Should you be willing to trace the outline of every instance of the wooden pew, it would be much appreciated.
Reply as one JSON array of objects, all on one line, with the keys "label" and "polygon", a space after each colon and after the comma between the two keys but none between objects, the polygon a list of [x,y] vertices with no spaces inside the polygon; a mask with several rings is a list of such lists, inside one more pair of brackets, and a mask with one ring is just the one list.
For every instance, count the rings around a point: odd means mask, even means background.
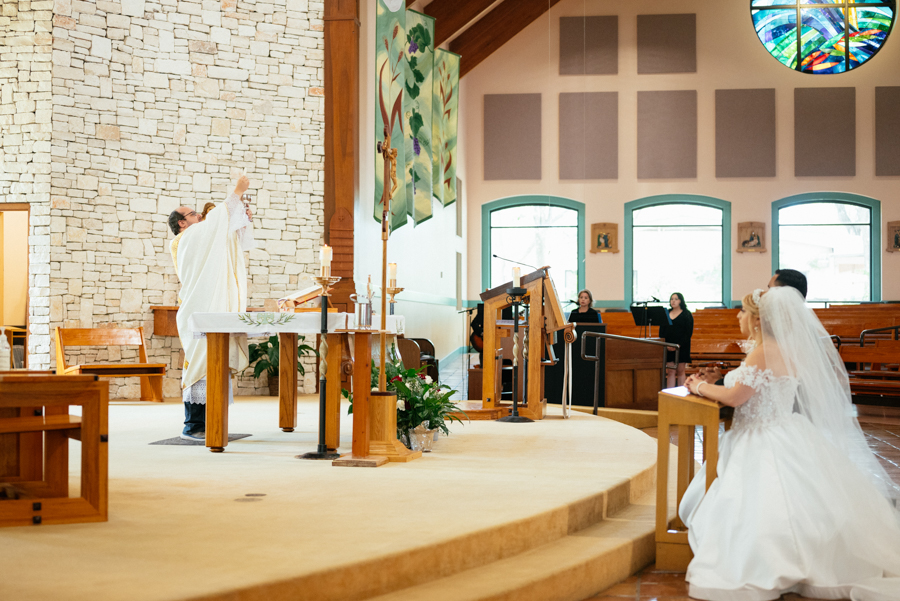
[{"label": "wooden pew", "polygon": [[859,347],[845,345],[840,348],[841,359],[847,364],[855,367],[850,367],[850,387],[854,403],[893,406],[900,406],[900,349],[900,345]]},{"label": "wooden pew", "polygon": [[[61,375],[72,375],[87,374],[105,378],[140,377],[141,400],[159,402],[163,402],[162,384],[166,371],[166,365],[161,363],[148,363],[143,327],[130,329],[120,328],[82,329],[68,328],[57,328],[55,336],[56,340],[57,373]],[[67,364],[65,357],[66,348],[75,346],[138,346],[139,363],[103,363],[72,365]]]}]

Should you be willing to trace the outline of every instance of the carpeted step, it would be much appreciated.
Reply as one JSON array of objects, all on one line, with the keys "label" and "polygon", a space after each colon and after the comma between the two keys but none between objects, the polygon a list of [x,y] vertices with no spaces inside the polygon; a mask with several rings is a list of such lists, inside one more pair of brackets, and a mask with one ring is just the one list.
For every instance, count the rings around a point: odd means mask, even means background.
[{"label": "carpeted step", "polygon": [[430,600],[436,601],[579,601],[599,592],[626,578],[652,562],[655,556],[655,489],[613,516],[577,532],[517,555],[447,577],[373,598],[368,601]]}]

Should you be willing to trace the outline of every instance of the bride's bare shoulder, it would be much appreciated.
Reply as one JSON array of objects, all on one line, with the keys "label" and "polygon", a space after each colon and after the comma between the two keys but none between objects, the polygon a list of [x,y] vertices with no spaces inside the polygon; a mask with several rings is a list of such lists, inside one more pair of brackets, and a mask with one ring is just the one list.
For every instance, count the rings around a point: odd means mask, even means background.
[{"label": "bride's bare shoulder", "polygon": [[765,344],[760,344],[748,354],[745,360],[745,364],[749,366],[753,366],[761,370],[766,370],[766,359]]}]

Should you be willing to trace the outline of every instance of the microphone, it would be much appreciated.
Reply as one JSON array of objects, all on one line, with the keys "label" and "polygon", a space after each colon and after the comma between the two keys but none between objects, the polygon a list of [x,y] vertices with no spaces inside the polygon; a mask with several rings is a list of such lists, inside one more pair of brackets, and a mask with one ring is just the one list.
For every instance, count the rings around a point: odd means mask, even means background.
[{"label": "microphone", "polygon": [[580,304],[576,301],[572,300],[568,300],[564,302],[567,304],[572,304],[576,305]]},{"label": "microphone", "polygon": [[534,266],[517,261],[512,260],[501,257],[495,254],[492,254],[492,257],[500,259],[509,262],[525,266],[535,270],[539,269],[535,267]]},{"label": "microphone", "polygon": [[657,302],[662,302],[661,300],[656,297],[652,295],[651,296],[652,301]]}]

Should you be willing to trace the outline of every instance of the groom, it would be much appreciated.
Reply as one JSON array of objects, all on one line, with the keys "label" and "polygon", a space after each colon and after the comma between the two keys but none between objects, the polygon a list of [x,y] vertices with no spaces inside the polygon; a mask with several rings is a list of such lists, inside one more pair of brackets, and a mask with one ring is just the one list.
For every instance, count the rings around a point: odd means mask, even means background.
[{"label": "groom", "polygon": [[[799,291],[805,300],[807,293],[807,279],[805,275],[797,270],[789,269],[780,269],[775,271],[768,284],[769,289],[776,287],[791,287]],[[724,385],[724,379],[721,370],[715,367],[704,367],[699,370],[699,374],[708,384]]]}]

